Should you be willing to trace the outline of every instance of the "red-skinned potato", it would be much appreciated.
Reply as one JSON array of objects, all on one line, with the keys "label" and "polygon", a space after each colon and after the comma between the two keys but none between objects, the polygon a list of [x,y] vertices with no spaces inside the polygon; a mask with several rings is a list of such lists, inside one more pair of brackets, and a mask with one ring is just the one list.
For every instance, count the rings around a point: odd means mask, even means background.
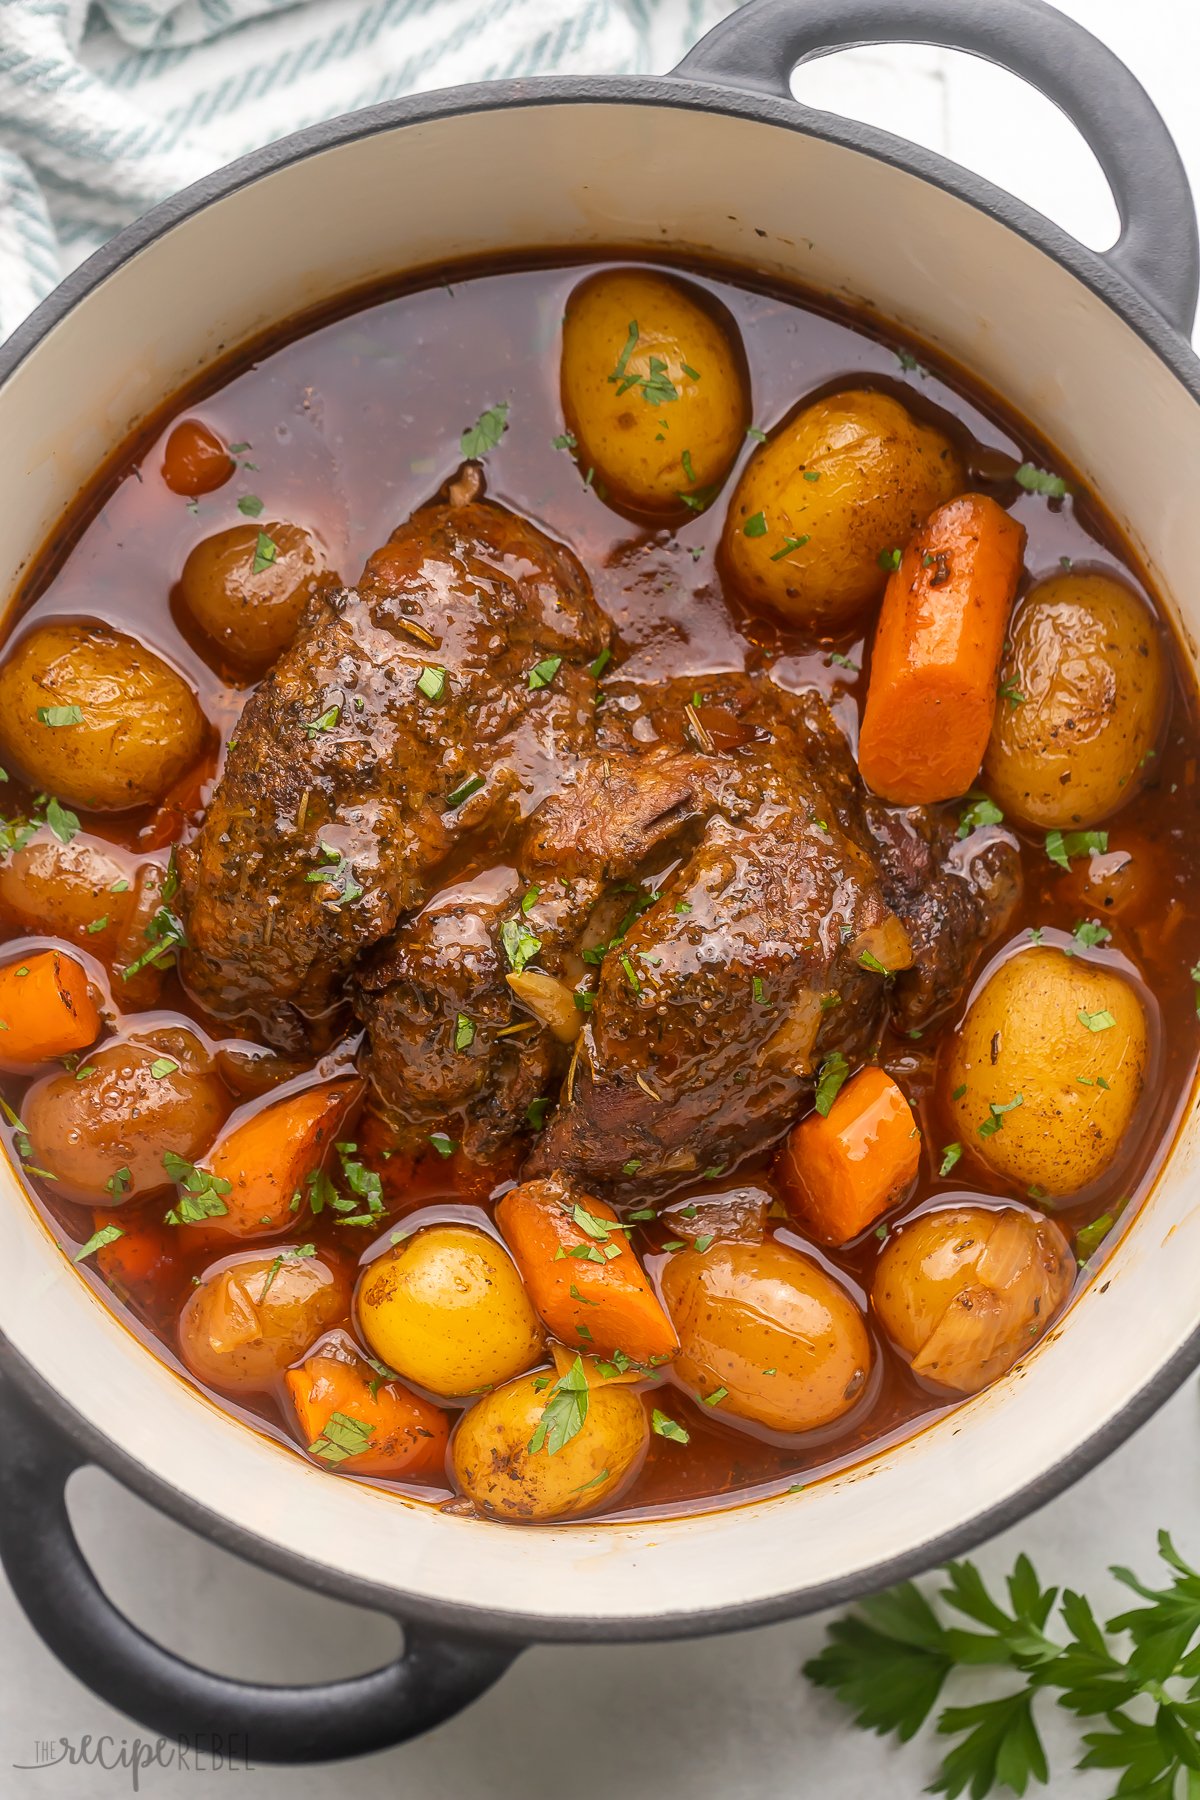
[{"label": "red-skinned potato", "polygon": [[311,1245],[288,1245],[232,1256],[209,1270],[186,1301],[179,1322],[180,1350],[186,1365],[200,1380],[221,1390],[237,1392],[263,1392],[273,1387],[324,1331],[345,1321],[350,1305],[350,1281],[343,1267],[310,1252]]},{"label": "red-skinned potato", "polygon": [[890,1234],[878,1262],[872,1290],[873,1308],[889,1338],[910,1361],[914,1373],[938,1387],[959,1393],[975,1393],[1003,1375],[1044,1335],[1068,1297],[1076,1268],[1066,1237],[1054,1222],[1018,1208],[966,1205],[927,1211]]}]

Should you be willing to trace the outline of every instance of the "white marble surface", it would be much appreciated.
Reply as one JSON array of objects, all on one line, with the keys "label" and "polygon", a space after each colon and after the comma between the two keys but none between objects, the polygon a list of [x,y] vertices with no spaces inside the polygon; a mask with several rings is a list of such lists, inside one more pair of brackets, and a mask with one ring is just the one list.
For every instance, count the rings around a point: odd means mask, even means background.
[{"label": "white marble surface", "polygon": [[[182,1800],[199,1786],[265,1800],[316,1800],[348,1787],[362,1800],[404,1795],[433,1800],[609,1800],[612,1795],[686,1800],[853,1800],[876,1795],[915,1800],[931,1777],[936,1757],[928,1736],[901,1750],[851,1729],[837,1704],[808,1688],[798,1671],[824,1636],[819,1618],[728,1637],[659,1646],[533,1650],[470,1712],[416,1744],[330,1769],[258,1770],[225,1777],[151,1771],[141,1789],[155,1800]],[[72,1485],[72,1511],[85,1546],[109,1592],[144,1629],[200,1663],[262,1680],[313,1680],[369,1668],[392,1653],[397,1634],[387,1621],[309,1595],[237,1561],[175,1526],[91,1470]],[[1093,159],[1054,109],[1014,81],[966,58],[917,49],[855,52],[805,70],[797,88],[809,101],[861,116],[948,153],[1017,192],[1099,249],[1115,236],[1115,210]],[[1168,1527],[1186,1554],[1200,1558],[1200,1398],[1192,1381],[1133,1441],[1067,1494],[980,1553],[985,1568],[999,1572],[1026,1548],[1047,1578],[1111,1598],[1106,1566],[1118,1560],[1150,1572],[1157,1528]],[[19,1800],[108,1800],[131,1792],[128,1774],[14,1767],[35,1761],[37,1740],[111,1732],[118,1740],[132,1729],[61,1670],[30,1629],[0,1578],[0,1795]],[[1194,102],[1200,19],[1194,0],[1060,0],[1134,67],[1163,110],[1200,189],[1200,112]],[[1108,1783],[1071,1772],[1075,1741],[1069,1723],[1049,1705],[1043,1711],[1055,1766],[1051,1793],[1075,1800],[1099,1800]]]}]

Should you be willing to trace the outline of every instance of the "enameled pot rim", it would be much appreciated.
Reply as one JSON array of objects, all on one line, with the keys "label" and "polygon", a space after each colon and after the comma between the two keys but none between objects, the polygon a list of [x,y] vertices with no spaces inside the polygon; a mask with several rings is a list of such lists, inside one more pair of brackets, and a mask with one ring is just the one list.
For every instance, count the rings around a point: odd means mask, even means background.
[{"label": "enameled pot rim", "polygon": [[[168,199],[122,231],[66,278],[0,348],[0,388],[33,350],[94,288],[181,222],[274,171],[359,139],[404,127],[478,112],[556,105],[633,105],[712,112],[812,136],[892,165],[976,208],[1056,260],[1143,340],[1196,402],[1200,402],[1200,364],[1183,338],[1111,265],[1015,197],[935,154],[874,128],[755,91],[679,77],[553,77],[463,86],[393,101],[314,125],[241,158]],[[1024,1488],[951,1531],[836,1580],[738,1605],[666,1612],[633,1621],[505,1612],[424,1599],[317,1564],[226,1520],[159,1477],[95,1428],[0,1336],[0,1372],[85,1456],[172,1517],[235,1553],[315,1590],[423,1625],[510,1642],[657,1640],[750,1628],[845,1603],[964,1552],[1052,1499],[1121,1444],[1200,1364],[1200,1324],[1181,1347],[1100,1430]],[[493,1524],[480,1529],[522,1530]]]}]

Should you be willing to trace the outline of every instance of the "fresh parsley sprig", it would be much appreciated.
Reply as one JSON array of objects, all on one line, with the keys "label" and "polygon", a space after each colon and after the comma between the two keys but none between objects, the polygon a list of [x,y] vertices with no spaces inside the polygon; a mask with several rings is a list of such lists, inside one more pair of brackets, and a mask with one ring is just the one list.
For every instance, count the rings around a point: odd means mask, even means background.
[{"label": "fresh parsley sprig", "polygon": [[[985,1666],[1008,1669],[1017,1679],[1007,1693],[972,1704],[942,1707],[935,1723],[939,1736],[956,1740],[945,1754],[929,1791],[952,1799],[966,1792],[978,1800],[1000,1788],[1024,1795],[1031,1782],[1049,1782],[1049,1765],[1035,1715],[1039,1695],[1056,1691],[1058,1705],[1096,1727],[1081,1734],[1085,1752],[1077,1767],[1111,1770],[1116,1780],[1112,1800],[1192,1800],[1200,1793],[1200,1574],[1184,1561],[1164,1531],[1157,1544],[1168,1573],[1166,1586],[1150,1588],[1123,1567],[1111,1572],[1143,1602],[1100,1625],[1087,1598],[1068,1589],[1043,1588],[1028,1557],[1020,1556],[1006,1582],[1007,1607],[992,1595],[974,1563],[948,1564],[939,1600],[981,1629],[948,1623],[911,1581],[869,1600],[829,1627],[829,1642],[804,1668],[810,1681],[835,1693],[863,1729],[909,1741],[929,1718],[952,1674]],[[1127,1639],[1126,1655],[1114,1647],[1113,1640]]]}]

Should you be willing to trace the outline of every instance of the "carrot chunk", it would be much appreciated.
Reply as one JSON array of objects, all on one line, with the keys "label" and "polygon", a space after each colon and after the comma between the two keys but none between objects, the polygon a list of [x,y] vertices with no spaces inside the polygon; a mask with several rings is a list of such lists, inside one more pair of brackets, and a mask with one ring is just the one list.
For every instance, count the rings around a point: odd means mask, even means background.
[{"label": "carrot chunk", "polygon": [[87,973],[75,958],[55,949],[32,954],[0,969],[0,1063],[26,1067],[90,1047],[100,1034],[102,1020],[91,995]]},{"label": "carrot chunk", "polygon": [[775,1168],[776,1180],[796,1221],[820,1241],[831,1246],[844,1244],[860,1235],[905,1193],[917,1175],[920,1151],[920,1134],[905,1095],[891,1077],[877,1067],[862,1070],[841,1091],[825,1117],[815,1111],[791,1130]]},{"label": "carrot chunk", "polygon": [[345,1333],[335,1333],[311,1350],[302,1364],[286,1373],[285,1381],[308,1454],[328,1467],[364,1475],[417,1477],[440,1475],[444,1469],[449,1430],[447,1414],[365,1360]]},{"label": "carrot chunk", "polygon": [[504,1196],[496,1209],[496,1220],[518,1266],[534,1307],[551,1332],[568,1346],[611,1356],[619,1351],[640,1364],[675,1355],[679,1339],[609,1204],[577,1191],[557,1178],[524,1183]]},{"label": "carrot chunk", "polygon": [[874,641],[867,698],[861,726],[858,761],[864,779],[881,797],[907,806],[944,801],[966,792],[977,776],[990,733],[996,701],[996,686],[1006,629],[1020,574],[1026,534],[1023,528],[989,497],[968,493],[940,507],[911,541],[887,585]]},{"label": "carrot chunk", "polygon": [[251,1238],[286,1230],[302,1207],[310,1177],[318,1171],[350,1107],[362,1092],[362,1082],[353,1076],[292,1093],[251,1114],[220,1138],[203,1165],[225,1205],[225,1213],[204,1219],[205,1228],[228,1236]]}]

